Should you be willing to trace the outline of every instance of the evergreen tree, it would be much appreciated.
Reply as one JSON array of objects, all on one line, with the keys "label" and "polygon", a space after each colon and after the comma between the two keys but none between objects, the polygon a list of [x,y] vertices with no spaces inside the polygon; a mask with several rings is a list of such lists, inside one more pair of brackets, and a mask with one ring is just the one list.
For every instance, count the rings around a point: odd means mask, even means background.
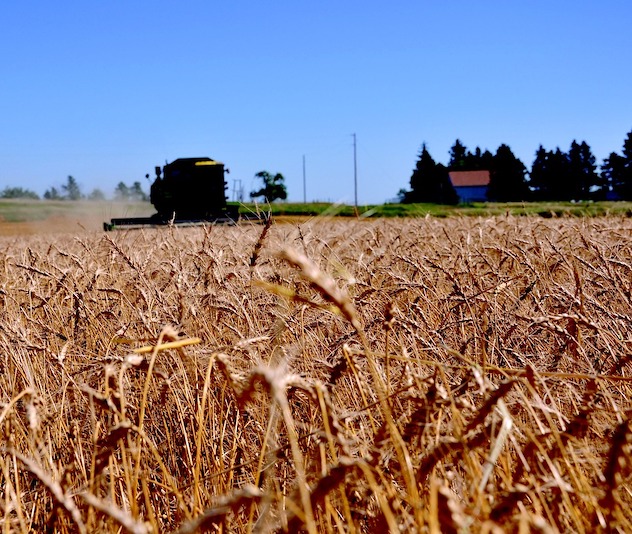
[{"label": "evergreen tree", "polygon": [[[467,150],[458,164],[453,167],[450,167],[450,170],[459,171],[486,170],[490,171],[493,164],[494,155],[488,150],[482,151],[480,147],[476,147],[474,152]],[[452,152],[456,157],[461,149],[455,144]],[[454,152],[455,146],[457,150],[455,154]]]},{"label": "evergreen tree", "polygon": [[623,151],[623,155],[626,160],[628,164],[632,163],[632,131],[630,131],[627,135],[625,141],[624,139]]},{"label": "evergreen tree", "polygon": [[64,197],[69,200],[75,201],[81,199],[82,195],[78,184],[74,177],[68,176],[66,184],[62,185],[62,189],[65,193]]},{"label": "evergreen tree", "polygon": [[439,204],[452,205],[458,204],[459,199],[450,179],[448,168],[442,164],[437,164],[434,174],[433,182],[436,184],[434,194],[436,199],[432,201]]},{"label": "evergreen tree", "polygon": [[539,200],[543,200],[546,196],[548,192],[547,189],[547,164],[550,153],[544,149],[541,144],[536,152],[535,159],[533,162],[530,174],[529,185],[533,198]]},{"label": "evergreen tree", "polygon": [[458,203],[458,198],[449,178],[448,170],[445,166],[436,163],[428,151],[425,143],[424,143],[414,170],[410,179],[411,191],[404,195],[404,203],[421,202],[445,204],[454,204]]},{"label": "evergreen tree", "polygon": [[628,200],[632,200],[632,131],[628,133],[623,146],[624,167],[621,173],[621,178],[619,182],[618,194],[623,199]]},{"label": "evergreen tree", "polygon": [[555,152],[551,152],[548,161],[548,186],[549,196],[544,200],[565,201],[569,201],[573,199],[574,187],[568,155],[562,151],[557,147]]},{"label": "evergreen tree", "polygon": [[502,144],[498,149],[493,161],[490,171],[490,184],[488,190],[488,197],[492,200],[501,202],[520,201],[524,201],[528,199],[529,195],[529,191],[525,177],[527,172],[525,165],[515,156],[508,145]]},{"label": "evergreen tree", "polygon": [[615,198],[625,200],[632,200],[632,131],[628,133],[623,146],[623,156],[613,152],[609,157],[605,159],[601,168],[601,172],[602,180],[607,188]]},{"label": "evergreen tree", "polygon": [[474,153],[468,151],[465,157],[464,163],[463,170],[490,170],[488,169],[483,169],[482,164],[482,152],[480,148],[476,146]]},{"label": "evergreen tree", "polygon": [[494,163],[494,155],[490,151],[486,149],[480,157],[478,165],[480,170],[492,170]]},{"label": "evergreen tree", "polygon": [[569,193],[572,199],[581,200],[586,200],[592,197],[594,192],[599,188],[599,177],[596,171],[595,157],[592,153],[590,148],[584,140],[580,145],[574,139],[568,154],[569,168],[569,175],[571,190]]},{"label": "evergreen tree", "polygon": [[601,167],[601,175],[602,181],[606,194],[606,199],[610,194],[617,198],[621,196],[622,185],[624,184],[623,179],[625,168],[625,158],[613,151],[604,161]]},{"label": "evergreen tree", "polygon": [[554,151],[547,151],[540,145],[533,163],[529,183],[535,199],[540,200],[566,201],[575,200],[584,200],[596,197],[603,181],[596,172],[595,158],[588,144],[584,141],[580,144],[573,140],[568,154],[558,148]]},{"label": "evergreen tree", "polygon": [[551,151],[546,151],[541,145],[536,153],[536,158],[532,165],[529,185],[532,190],[534,199],[542,201],[554,201],[571,200],[573,197],[573,183],[569,159],[568,155],[557,148],[555,152]]},{"label": "evergreen tree", "polygon": [[618,192],[621,177],[625,168],[625,158],[615,152],[611,152],[609,156],[603,160],[601,167],[601,181],[603,185],[605,199],[612,195],[618,195],[617,190]]},{"label": "evergreen tree", "polygon": [[448,169],[451,171],[455,171],[466,170],[466,165],[468,158],[468,153],[466,147],[457,139],[453,145],[450,150],[450,159],[448,165]]},{"label": "evergreen tree", "polygon": [[421,151],[410,179],[410,183],[411,189],[408,200],[410,202],[422,202],[419,199],[423,197],[423,192],[427,187],[428,180],[434,175],[436,168],[436,163],[428,151],[425,143],[423,143]]}]

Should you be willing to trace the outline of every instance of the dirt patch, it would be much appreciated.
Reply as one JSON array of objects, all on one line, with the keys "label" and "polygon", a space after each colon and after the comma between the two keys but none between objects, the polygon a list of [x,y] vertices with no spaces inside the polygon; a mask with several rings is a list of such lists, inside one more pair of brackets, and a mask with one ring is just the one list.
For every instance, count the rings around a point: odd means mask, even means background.
[{"label": "dirt patch", "polygon": [[[103,230],[103,223],[106,219],[100,215],[77,216],[76,214],[70,214],[66,216],[56,215],[42,220],[25,222],[11,222],[0,220],[0,236],[48,235],[66,233],[85,233],[99,231]],[[314,217],[304,216],[280,216],[274,218],[274,224],[303,224],[314,219]]]},{"label": "dirt patch", "polygon": [[102,229],[102,222],[100,218],[96,217],[92,217],[82,220],[74,216],[55,216],[43,220],[26,222],[12,222],[0,221],[0,235],[6,236],[21,235],[55,234],[73,232],[85,232],[96,231]]}]

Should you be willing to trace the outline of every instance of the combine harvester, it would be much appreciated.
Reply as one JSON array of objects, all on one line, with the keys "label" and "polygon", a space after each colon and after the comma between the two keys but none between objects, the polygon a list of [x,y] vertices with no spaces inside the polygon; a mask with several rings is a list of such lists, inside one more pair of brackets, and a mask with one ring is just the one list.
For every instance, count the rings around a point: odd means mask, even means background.
[{"label": "combine harvester", "polygon": [[[224,177],[225,169],[224,164],[208,158],[179,158],[163,167],[155,167],[156,178],[150,188],[150,201],[158,212],[150,217],[113,218],[110,222],[103,222],[104,231],[109,231],[117,229],[152,226],[219,224],[236,224],[240,217],[237,206],[228,206],[225,193],[227,186]],[[247,220],[261,220],[260,218],[248,216]]]}]

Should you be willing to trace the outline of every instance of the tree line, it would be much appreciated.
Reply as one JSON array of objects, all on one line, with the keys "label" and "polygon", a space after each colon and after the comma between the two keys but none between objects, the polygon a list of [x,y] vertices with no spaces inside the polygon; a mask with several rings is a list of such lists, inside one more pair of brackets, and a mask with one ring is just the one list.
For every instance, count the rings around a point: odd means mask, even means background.
[{"label": "tree line", "polygon": [[[105,200],[106,196],[101,189],[95,188],[88,195],[84,194],[77,180],[72,176],[68,176],[66,182],[58,188],[52,187],[46,190],[43,196],[44,200],[68,200],[73,201],[85,199],[90,200]],[[272,202],[279,199],[283,200],[287,199],[287,190],[284,176],[279,173],[273,174],[267,171],[262,171],[254,175],[262,180],[264,186],[250,193],[251,198],[263,197],[265,201]],[[143,190],[140,182],[135,181],[131,186],[119,181],[114,191],[114,200],[125,201],[148,201],[149,197]],[[39,195],[34,191],[20,187],[6,187],[0,194],[0,198],[9,199],[40,199]]]},{"label": "tree line", "polygon": [[[106,195],[101,189],[95,188],[89,193],[85,195],[77,181],[73,176],[68,176],[66,182],[59,187],[52,187],[46,190],[43,196],[44,200],[67,200],[71,201],[84,200],[89,200],[98,201],[107,199]],[[143,190],[140,182],[136,181],[131,186],[121,182],[115,187],[113,199],[119,201],[148,201],[149,197]],[[9,199],[40,199],[40,197],[35,191],[20,187],[5,187],[0,193],[0,198]]]},{"label": "tree line", "polygon": [[546,150],[541,144],[536,152],[530,171],[513,153],[507,144],[500,145],[494,155],[488,150],[482,151],[478,146],[472,153],[457,139],[450,151],[450,159],[447,166],[434,161],[424,142],[410,180],[410,190],[399,190],[398,200],[405,203],[420,202],[447,204],[458,204],[458,197],[448,174],[453,171],[485,170],[489,172],[490,178],[487,195],[489,200],[501,202],[522,201],[621,200],[632,200],[632,131],[626,135],[621,154],[613,152],[604,160],[598,170],[596,159],[587,143],[573,140],[567,153],[558,147],[554,150]]}]

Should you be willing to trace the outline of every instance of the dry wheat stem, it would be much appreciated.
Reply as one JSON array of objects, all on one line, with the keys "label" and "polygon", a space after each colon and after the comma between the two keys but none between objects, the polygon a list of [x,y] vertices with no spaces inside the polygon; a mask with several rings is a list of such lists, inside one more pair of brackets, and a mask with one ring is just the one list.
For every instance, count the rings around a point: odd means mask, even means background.
[{"label": "dry wheat stem", "polygon": [[547,532],[632,531],[629,415],[632,386],[631,330],[632,218],[570,219],[508,218],[348,221],[316,218],[300,225],[271,224],[264,235],[260,226],[150,229],[116,234],[0,239],[0,429],[6,454],[0,454],[0,506],[4,531],[80,532],[74,513],[89,532],[204,530],[240,532],[301,530],[324,532],[430,531]]}]

